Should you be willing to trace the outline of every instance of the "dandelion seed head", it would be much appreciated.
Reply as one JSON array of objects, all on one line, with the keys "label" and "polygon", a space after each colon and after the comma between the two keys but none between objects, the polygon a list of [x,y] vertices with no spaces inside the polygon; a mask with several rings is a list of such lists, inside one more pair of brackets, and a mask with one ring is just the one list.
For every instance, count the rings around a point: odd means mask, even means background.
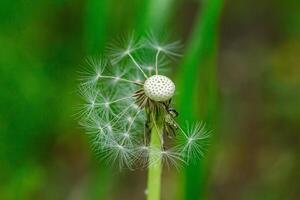
[{"label": "dandelion seed head", "polygon": [[[175,93],[175,85],[172,80],[165,75],[166,69],[170,62],[170,58],[174,58],[180,56],[178,49],[180,46],[180,42],[174,42],[168,43],[150,35],[146,38],[137,39],[132,33],[127,39],[125,38],[114,42],[109,48],[108,56],[90,57],[86,60],[87,66],[80,73],[80,82],[78,91],[84,102],[79,108],[78,117],[80,118],[79,124],[85,128],[86,132],[92,139],[93,146],[100,158],[104,160],[110,165],[117,162],[120,168],[126,167],[132,169],[135,162],[141,165],[143,168],[161,161],[168,166],[172,165],[176,167],[187,163],[195,158],[199,158],[203,156],[209,135],[202,124],[197,123],[183,130],[175,120],[176,115],[171,115],[168,104]],[[168,148],[163,145],[159,148],[150,146],[149,135],[152,128],[151,121],[149,117],[149,113],[154,112],[158,105],[164,105],[162,114],[166,119],[163,123],[164,129],[176,133]],[[157,159],[150,159],[150,155],[155,155]],[[154,108],[149,107],[154,104]],[[173,147],[174,142],[177,146]]]},{"label": "dandelion seed head", "polygon": [[153,75],[146,80],[144,86],[145,94],[151,99],[155,101],[166,101],[172,98],[174,94],[175,90],[175,85],[168,77],[160,75]]}]

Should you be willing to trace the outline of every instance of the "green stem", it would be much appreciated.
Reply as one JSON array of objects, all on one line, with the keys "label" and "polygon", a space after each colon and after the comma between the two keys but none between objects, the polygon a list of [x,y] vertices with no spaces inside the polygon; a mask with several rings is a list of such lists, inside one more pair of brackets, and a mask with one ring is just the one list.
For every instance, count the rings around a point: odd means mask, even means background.
[{"label": "green stem", "polygon": [[[160,155],[153,151],[150,151],[149,160],[148,177],[148,181],[147,196],[148,194],[147,200],[160,200],[161,182],[162,164],[161,159],[161,155]],[[161,149],[161,139],[162,129],[156,125],[154,125],[151,131],[151,136],[150,149]]]}]

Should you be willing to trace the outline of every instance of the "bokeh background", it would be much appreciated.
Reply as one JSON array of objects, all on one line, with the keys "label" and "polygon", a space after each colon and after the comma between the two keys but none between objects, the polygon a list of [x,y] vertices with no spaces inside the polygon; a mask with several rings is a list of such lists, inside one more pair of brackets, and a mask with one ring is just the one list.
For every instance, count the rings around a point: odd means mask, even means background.
[{"label": "bokeh background", "polygon": [[181,40],[184,44],[183,57],[174,64],[171,76],[176,82],[180,95],[175,97],[176,106],[181,115],[180,122],[185,118],[204,120],[214,134],[208,153],[200,162],[178,170],[166,168],[163,173],[162,200],[195,200],[199,199],[246,200],[299,200],[300,192],[300,43],[300,4],[298,0],[246,0],[242,1],[226,0],[126,0],[18,0],[14,1],[2,0],[0,4],[0,200],[30,199],[61,200],[136,200],[145,199],[146,170],[128,171],[105,166],[97,158],[91,149],[89,140],[77,123],[73,115],[80,100],[76,94],[77,72],[86,56],[101,53],[110,40],[124,33],[134,31],[138,34],[148,30],[158,33],[169,33],[173,38]]}]

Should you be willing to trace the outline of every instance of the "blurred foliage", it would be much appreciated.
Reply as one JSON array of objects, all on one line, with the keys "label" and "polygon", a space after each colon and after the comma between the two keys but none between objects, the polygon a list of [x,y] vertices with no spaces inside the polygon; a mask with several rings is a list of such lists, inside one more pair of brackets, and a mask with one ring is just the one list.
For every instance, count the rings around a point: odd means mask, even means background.
[{"label": "blurred foliage", "polygon": [[[209,131],[217,128],[217,110],[218,98],[217,75],[217,68],[216,64],[218,40],[218,30],[223,1],[221,0],[212,0],[204,3],[201,11],[198,15],[196,20],[194,29],[190,38],[181,67],[178,73],[178,85],[177,90],[179,90],[180,95],[179,102],[180,118],[183,124],[184,123],[183,119],[190,121],[198,121],[202,120]],[[206,199],[205,195],[206,168],[206,163],[202,161],[190,165],[185,168],[184,179],[184,183],[185,190],[184,199],[190,200],[199,199]],[[193,102],[188,104],[187,102]]]},{"label": "blurred foliage", "polygon": [[[179,93],[185,94],[175,99],[184,116],[192,112],[195,118],[206,119],[215,133],[209,153],[202,162],[188,173],[184,173],[187,177],[183,179],[177,176],[178,171],[164,170],[162,199],[248,199],[299,199],[299,175],[300,119],[300,61],[298,56],[300,48],[300,6],[298,0],[224,1],[220,24],[215,23],[216,15],[208,11],[206,5],[222,2],[218,0],[208,0],[204,1],[144,0],[119,1],[115,0],[89,0],[85,1],[55,0],[49,1],[25,0],[9,1],[5,0],[0,2],[0,141],[0,199],[143,199],[146,180],[145,171],[125,172],[108,169],[98,162],[90,147],[88,138],[78,126],[73,115],[79,100],[76,94],[76,73],[87,55],[101,53],[109,40],[121,34],[135,30],[139,33],[150,30],[160,33],[169,32],[187,44],[181,66],[175,69],[174,77],[178,77]],[[192,79],[200,83],[194,85]],[[183,85],[179,80],[183,76]],[[214,99],[210,99],[210,90]],[[199,179],[197,173],[203,174]],[[191,90],[187,88],[198,86]]]}]

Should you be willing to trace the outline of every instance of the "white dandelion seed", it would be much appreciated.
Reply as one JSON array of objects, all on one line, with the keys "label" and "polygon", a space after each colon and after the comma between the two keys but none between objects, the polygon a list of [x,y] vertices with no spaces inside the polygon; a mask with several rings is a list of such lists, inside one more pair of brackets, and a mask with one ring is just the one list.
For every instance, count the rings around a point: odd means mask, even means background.
[{"label": "white dandelion seed", "polygon": [[187,161],[194,160],[196,160],[204,156],[206,150],[208,145],[209,145],[209,140],[211,136],[211,131],[207,131],[203,122],[199,122],[201,123],[196,123],[190,126],[187,123],[187,130],[185,131],[180,128],[182,133],[182,134],[177,137],[177,141],[178,145],[177,147]]},{"label": "white dandelion seed", "polygon": [[[95,58],[91,57],[86,60],[88,66],[80,72],[79,94],[83,98],[84,102],[79,108],[78,116],[80,117],[80,124],[85,128],[88,135],[92,137],[92,143],[100,158],[104,160],[108,163],[118,163],[120,168],[127,167],[132,169],[137,162],[142,168],[160,162],[168,166],[174,166],[177,168],[195,158],[203,157],[209,134],[204,128],[203,124],[196,123],[185,130],[179,126],[175,119],[177,115],[177,111],[171,107],[171,101],[175,92],[175,85],[171,79],[162,74],[168,63],[167,57],[173,58],[180,56],[178,50],[181,46],[179,42],[167,43],[161,43],[151,34],[146,38],[139,40],[132,35],[127,38],[116,41],[108,48],[109,52],[109,56],[105,57]],[[163,128],[163,132],[159,136],[161,147],[150,147],[150,130],[159,126]],[[170,138],[171,148],[165,146],[165,138]],[[154,155],[154,159],[149,159],[150,155]]]}]

